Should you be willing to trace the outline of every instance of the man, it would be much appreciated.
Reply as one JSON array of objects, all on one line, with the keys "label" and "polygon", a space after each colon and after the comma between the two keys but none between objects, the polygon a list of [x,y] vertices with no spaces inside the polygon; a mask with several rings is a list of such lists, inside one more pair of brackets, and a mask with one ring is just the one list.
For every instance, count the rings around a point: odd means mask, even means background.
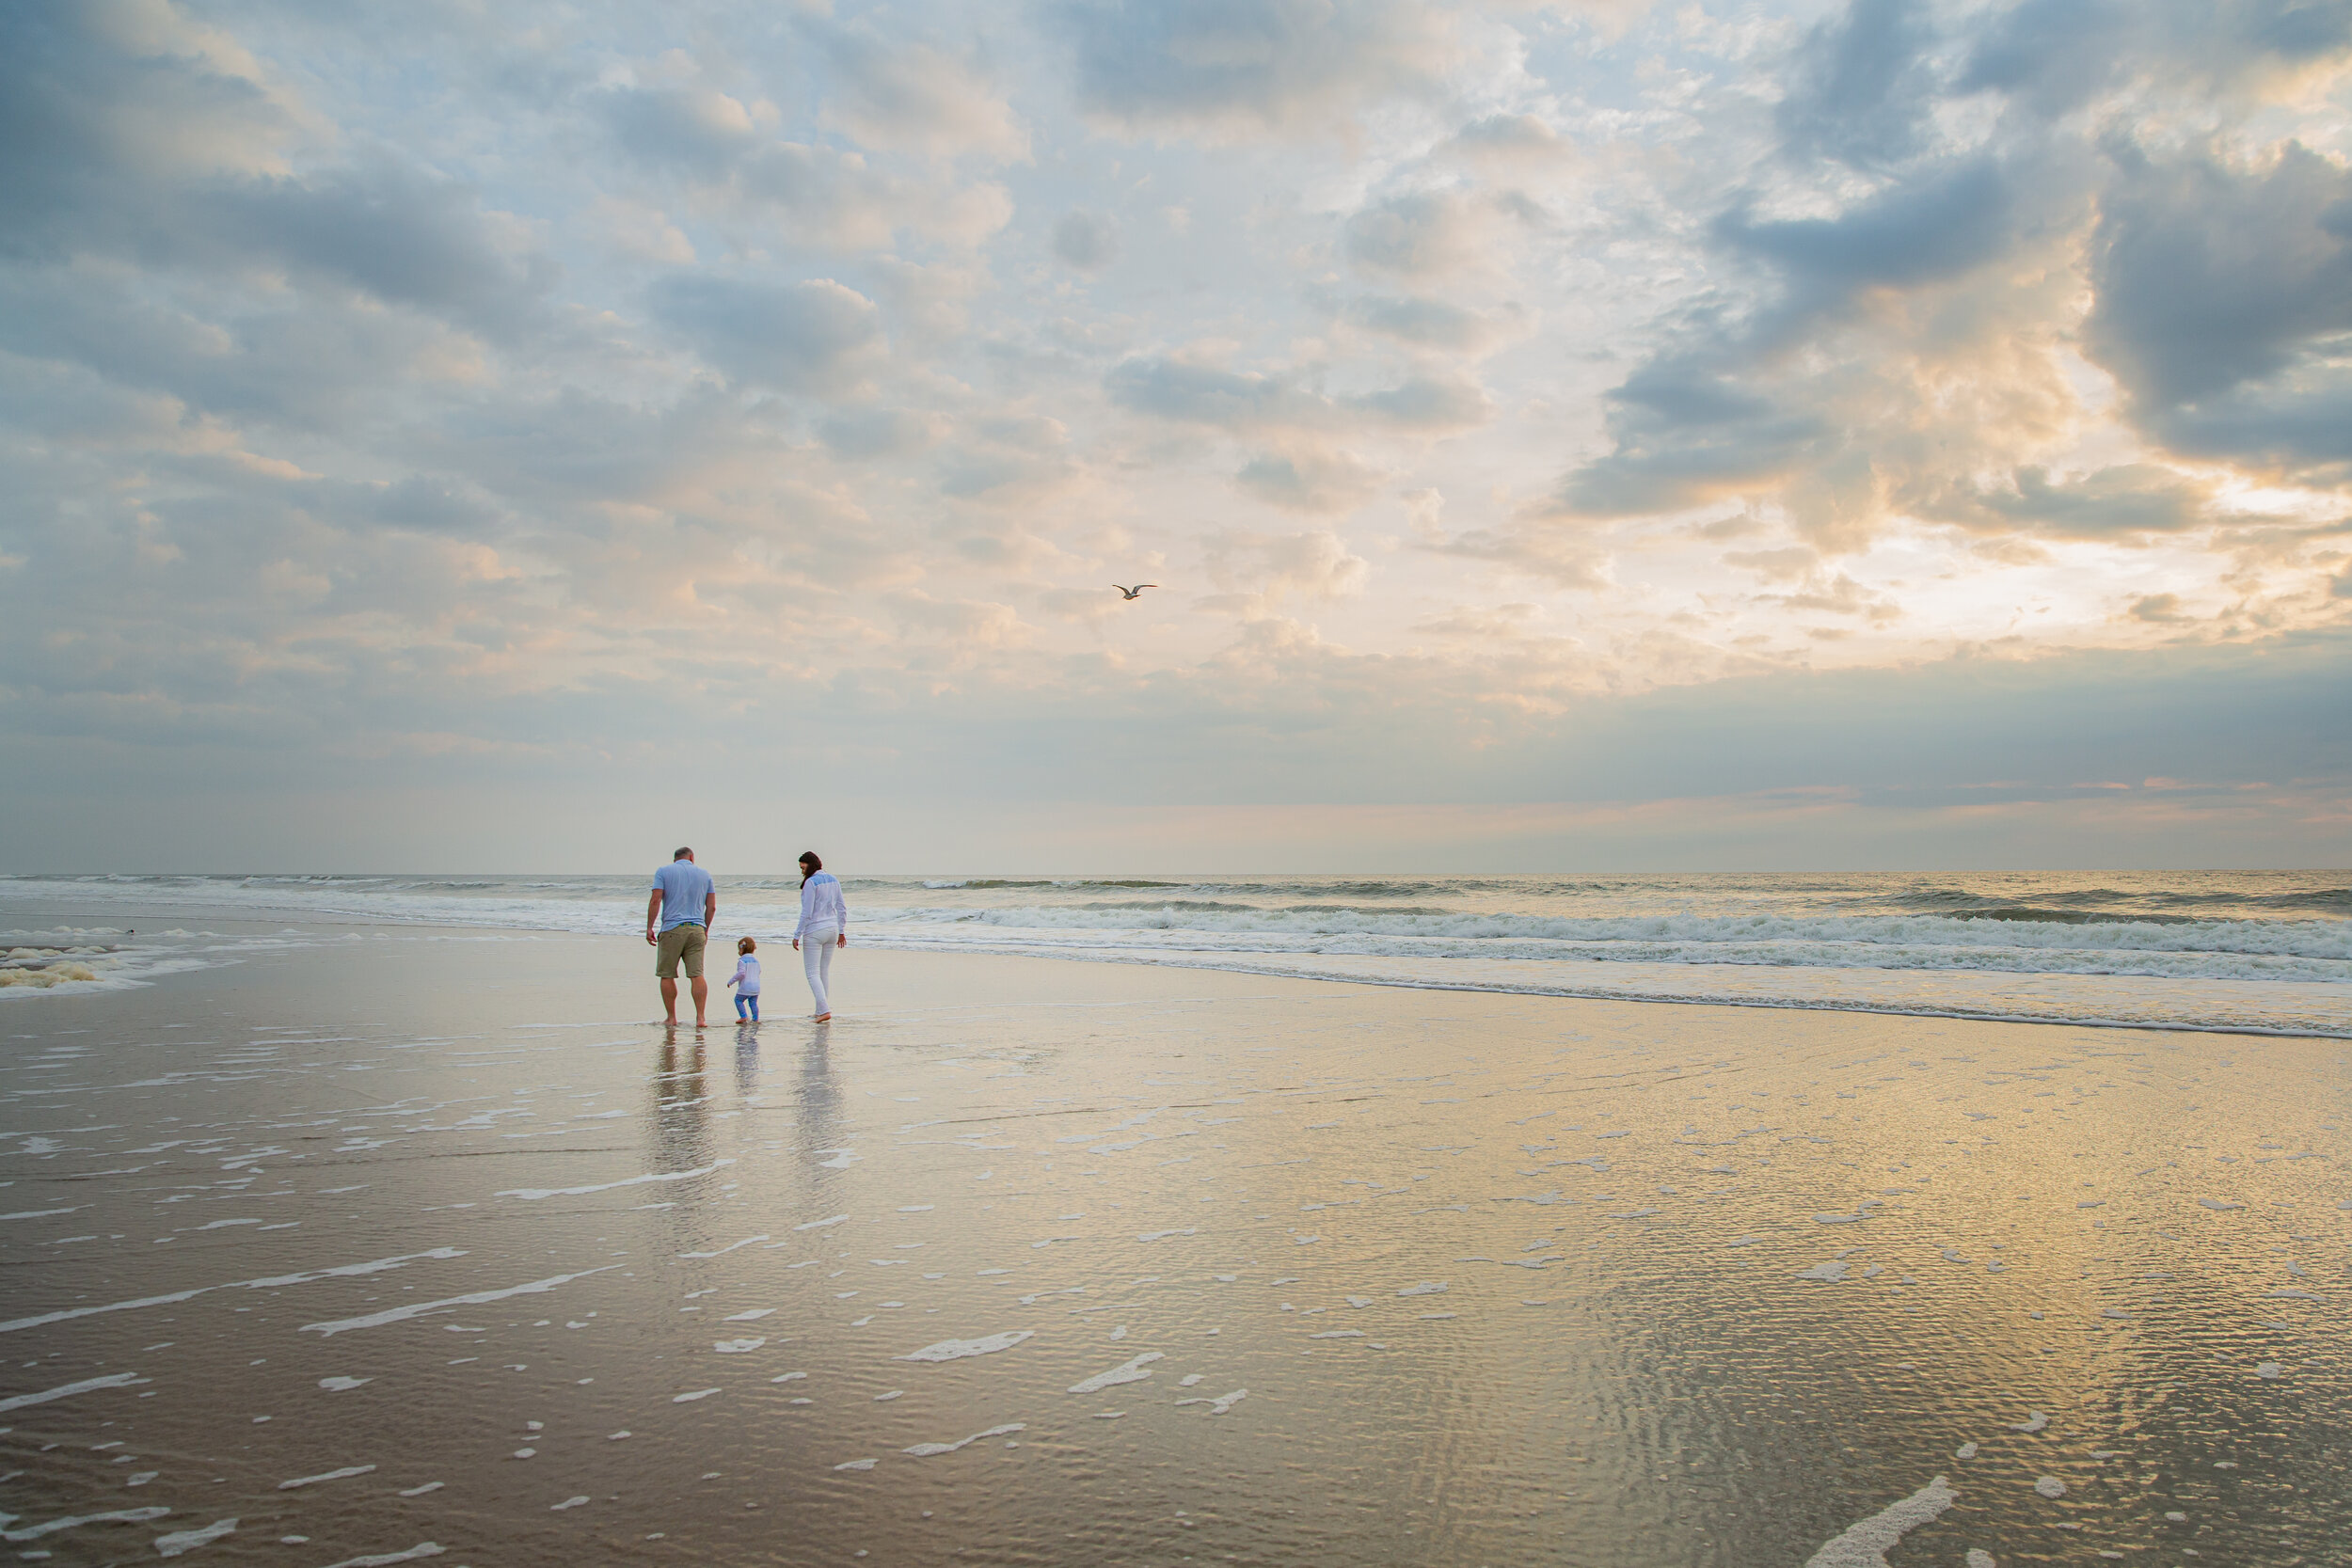
[{"label": "man", "polygon": [[646,941],[657,949],[657,972],[668,1026],[676,1026],[677,975],[681,962],[690,980],[697,1028],[706,1026],[707,988],[705,976],[705,956],[708,929],[716,915],[715,883],[709,873],[696,865],[691,847],[675,849],[672,863],[656,871],[646,911]]}]

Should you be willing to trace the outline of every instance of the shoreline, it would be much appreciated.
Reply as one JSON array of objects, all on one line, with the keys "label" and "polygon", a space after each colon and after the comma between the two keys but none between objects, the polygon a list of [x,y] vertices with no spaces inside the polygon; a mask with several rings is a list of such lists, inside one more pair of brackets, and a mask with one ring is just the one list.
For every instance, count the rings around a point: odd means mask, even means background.
[{"label": "shoreline", "polygon": [[381,1557],[421,1541],[528,1567],[642,1554],[662,1538],[701,1560],[1173,1561],[1184,1555],[1380,1568],[1405,1542],[1417,1560],[1540,1568],[1569,1536],[1594,1568],[1799,1560],[1941,1478],[1958,1504],[1912,1544],[1947,1562],[1980,1545],[2005,1560],[2193,1541],[2209,1560],[2255,1562],[2280,1528],[2315,1544],[2347,1528],[2313,1432],[2342,1407],[2343,1125],[2334,1042],[2031,1030],[1989,1022],[1415,990],[1129,962],[1014,966],[993,955],[850,949],[829,1026],[790,1011],[665,1027],[643,942],[509,929],[313,926],[311,937],[81,1008],[10,1013],[0,1256],[22,1272],[0,1399],[27,1401],[0,1442],[31,1528],[173,1532],[226,1526],[254,1551],[292,1531],[320,1562]]},{"label": "shoreline", "polygon": [[[1236,974],[1325,985],[1365,985],[1391,990],[1783,1011],[2287,1039],[2352,1039],[2352,1012],[2344,1026],[2274,1024],[2248,1020],[2138,1018],[1906,1001],[1896,996],[1738,995],[1729,983],[1711,992],[1683,993],[1595,983],[1581,985],[1514,976],[1508,971],[1547,962],[1539,959],[1435,960],[1487,966],[1477,980],[1434,973],[1384,974],[1380,965],[1404,961],[1375,955],[1316,954],[1285,964],[1284,955],[1057,946],[977,942],[952,944],[862,934],[852,927],[851,946],[876,951],[934,956],[1034,959]],[[240,934],[247,942],[299,935],[301,925],[339,931],[469,932],[473,940],[532,939],[626,942],[626,934],[549,924],[480,922],[343,911],[310,913],[288,907],[241,911],[224,904],[193,904],[56,912],[56,924],[30,931],[86,934],[103,929],[75,921],[121,917],[180,929],[188,921],[253,928]],[[1731,972],[1743,986],[1790,976],[1839,976],[1886,989],[1910,976],[1914,988],[1972,984],[1987,990],[2045,980],[2109,982],[2118,993],[2151,990],[2173,982],[2141,975],[2088,976],[2072,971],[1936,971],[1901,968],[1807,968],[1768,964],[1668,965],[1613,959],[1590,961],[1593,968],[1610,978],[1640,969],[1677,975],[1713,970]],[[147,986],[240,959],[169,959],[158,969],[124,977],[131,986]],[[102,981],[0,987],[0,1001],[73,992],[87,984],[96,994],[121,989]],[[2307,982],[2250,979],[2230,985],[2284,987]],[[35,913],[31,904],[0,905],[0,921],[14,912]],[[800,984],[797,970],[780,966],[777,976]],[[2326,998],[2352,1010],[2352,999]]]}]

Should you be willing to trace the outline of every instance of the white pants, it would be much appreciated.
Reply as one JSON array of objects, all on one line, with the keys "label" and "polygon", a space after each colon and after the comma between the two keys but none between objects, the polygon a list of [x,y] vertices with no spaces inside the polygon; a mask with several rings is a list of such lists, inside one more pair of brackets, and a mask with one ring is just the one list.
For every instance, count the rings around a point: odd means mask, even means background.
[{"label": "white pants", "polygon": [[829,1012],[828,989],[830,965],[840,933],[839,928],[830,926],[810,927],[802,938],[802,953],[806,979],[814,998],[816,1014],[823,1015]]}]

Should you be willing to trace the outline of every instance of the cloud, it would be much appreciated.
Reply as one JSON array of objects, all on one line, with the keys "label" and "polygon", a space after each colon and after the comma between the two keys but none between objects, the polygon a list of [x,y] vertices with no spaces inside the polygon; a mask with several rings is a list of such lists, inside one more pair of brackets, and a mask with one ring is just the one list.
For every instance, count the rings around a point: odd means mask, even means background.
[{"label": "cloud", "polygon": [[1307,513],[1342,513],[1362,505],[1381,482],[1383,474],[1345,450],[1322,450],[1301,445],[1284,451],[1260,453],[1251,457],[1237,474],[1236,482],[1244,490],[1278,507]]},{"label": "cloud", "polygon": [[1787,594],[1759,595],[1759,602],[1775,604],[1791,610],[1861,617],[1880,626],[1901,618],[1901,607],[1884,594],[1872,591],[1845,574],[1815,574],[1805,586]]},{"label": "cloud", "polygon": [[1168,357],[1136,357],[1121,362],[1109,372],[1104,384],[1113,402],[1121,407],[1165,419],[1233,429],[1249,429],[1298,421],[1309,416],[1312,402],[1278,377],[1256,372],[1239,372]]},{"label": "cloud", "polygon": [[[165,815],[213,847],[205,791],[240,793],[264,826],[335,789],[377,796],[345,821],[479,820],[493,799],[562,853],[558,817],[626,835],[647,735],[673,724],[741,777],[809,761],[772,737],[824,736],[819,772],[859,801],[900,791],[922,822],[980,797],[1322,801],[1375,794],[1615,801],[1559,817],[1611,822],[1669,798],[1787,825],[1777,790],[1928,822],[1961,763],[1999,753],[2003,779],[2206,778],[2217,747],[2252,781],[2344,773],[2344,484],[2352,483],[2342,87],[2347,8],[2279,0],[1837,5],[1820,25],[1709,0],[1584,24],[1557,8],[1321,0],[763,10],[734,1],[635,19],[516,4],[363,12],[97,0],[0,18],[0,754],[25,857],[51,854],[63,810],[93,860]],[[2335,798],[2324,784],[2263,800],[2286,823]],[[1112,614],[1104,582],[1172,585]]]},{"label": "cloud", "polygon": [[722,176],[758,144],[758,133],[749,108],[737,98],[710,87],[657,85],[606,89],[597,99],[603,115],[621,149],[646,164],[713,178]]},{"label": "cloud", "polygon": [[252,177],[284,172],[284,151],[303,127],[250,57],[221,34],[189,24],[168,8],[94,0],[90,4],[12,12],[0,40],[0,208],[10,219],[0,232],[0,254],[56,257],[79,246],[136,232],[139,214],[126,203],[191,178]]},{"label": "cloud", "polygon": [[2040,115],[2054,118],[2074,108],[2131,68],[2133,24],[2148,25],[2147,13],[2100,0],[2024,0],[2002,14],[1973,46],[1956,85],[1962,94],[1989,89],[2001,90]]},{"label": "cloud", "polygon": [[614,146],[641,170],[685,182],[684,204],[727,224],[776,224],[775,239],[795,248],[841,252],[882,250],[903,233],[960,245],[977,245],[1003,227],[1012,214],[1009,195],[993,182],[945,180],[931,173],[907,174],[880,166],[861,150],[794,138],[773,128],[773,105],[748,105],[729,94],[696,84],[660,83],[599,89],[585,101]]},{"label": "cloud", "polygon": [[1394,96],[1433,96],[1458,50],[1445,8],[1413,0],[1076,0],[1053,8],[1054,30],[1074,46],[1078,99],[1089,114],[1131,133],[1180,130],[1225,137],[1290,131],[1328,132],[1334,120]]},{"label": "cloud", "polygon": [[1205,535],[1202,544],[1204,566],[1210,579],[1225,592],[1201,602],[1207,608],[1249,618],[1263,617],[1291,600],[1327,601],[1360,594],[1368,578],[1369,564],[1328,530],[1312,530],[1287,534],[1271,534],[1227,529]]},{"label": "cloud", "polygon": [[1502,320],[1444,300],[1425,297],[1366,295],[1348,299],[1337,307],[1340,314],[1351,324],[1419,348],[1445,350],[1467,355],[1481,355],[1500,343],[1517,324],[1512,318],[1518,312],[1503,312]]},{"label": "cloud", "polygon": [[1743,205],[1723,214],[1712,227],[1716,238],[1733,252],[1770,264],[1788,281],[1788,316],[1798,319],[1842,305],[1862,289],[1906,288],[1947,278],[2002,254],[2009,247],[2014,206],[2009,176],[1991,159],[1968,159],[1901,183],[1831,218],[1755,221]]},{"label": "cloud", "polygon": [[1494,414],[1495,403],[1483,388],[1466,379],[1415,375],[1398,386],[1340,399],[1343,407],[1362,412],[1399,428],[1434,432],[1460,431],[1486,423]]},{"label": "cloud", "polygon": [[977,62],[953,56],[927,43],[900,37],[883,38],[864,22],[849,25],[816,27],[833,70],[826,117],[866,146],[949,156],[977,156],[1001,162],[1025,160],[1029,154],[1029,138],[1011,107]]},{"label": "cloud", "polygon": [[1613,450],[1575,468],[1560,484],[1559,504],[1571,513],[1603,517],[1677,510],[1783,479],[1830,443],[1833,426],[1820,413],[1802,407],[1791,408],[1745,388],[1730,367],[1693,356],[1660,359],[1639,369],[1607,396],[1607,425]]},{"label": "cloud", "polygon": [[2324,425],[2352,393],[2352,380],[2328,341],[2352,328],[2352,171],[2296,143],[2288,143],[2266,167],[2233,166],[2205,150],[2169,159],[2125,148],[2115,186],[2103,200],[2090,269],[2097,300],[2084,326],[2088,349],[2122,382],[2135,415],[2153,434],[2203,454],[2236,454],[2295,466],[2340,463],[2347,454],[2344,437]]},{"label": "cloud", "polygon": [[1929,51],[1935,40],[1931,17],[1922,0],[1854,0],[1842,14],[1816,25],[1798,48],[1788,87],[1776,112],[1786,149],[1797,156],[1826,156],[1865,167],[1897,163],[1919,149],[1934,97]]},{"label": "cloud", "polygon": [[2007,486],[1964,486],[1955,492],[1948,505],[1934,507],[1932,515],[1986,531],[2028,531],[2046,537],[2127,542],[2135,537],[2177,533],[2213,522],[2211,484],[2151,465],[2122,465],[2097,470],[2072,480],[2053,480],[2046,469],[2033,465],[2014,469]]},{"label": "cloud", "polygon": [[1509,165],[1541,162],[1560,157],[1567,149],[1563,137],[1544,119],[1533,114],[1494,113],[1462,125],[1443,150],[1479,161]]},{"label": "cloud", "polygon": [[1345,247],[1350,260],[1362,267],[1398,277],[1418,279],[1437,277],[1454,271],[1478,256],[1480,242],[1489,230],[1481,213],[1456,193],[1438,191],[1398,196],[1358,213],[1346,222]]},{"label": "cloud", "polygon": [[393,160],[383,159],[306,179],[258,180],[215,188],[192,204],[204,214],[176,236],[183,246],[209,242],[225,259],[284,267],[320,281],[350,286],[389,303],[411,305],[466,321],[479,330],[504,332],[552,286],[557,265],[530,247],[517,228],[484,212],[474,191]]},{"label": "cloud", "polygon": [[1107,265],[1118,254],[1120,246],[1117,227],[1105,216],[1081,209],[1065,214],[1056,224],[1052,235],[1052,248],[1057,257],[1073,267],[1092,272]]},{"label": "cloud", "polygon": [[547,294],[559,270],[519,221],[485,208],[477,190],[389,150],[371,149],[344,160],[308,159],[296,173],[288,154],[320,139],[317,127],[247,53],[221,33],[191,24],[168,5],[103,2],[11,19],[0,40],[0,100],[8,122],[0,135],[0,256],[57,261],[87,255],[184,274],[231,268],[335,289],[460,320],[478,333],[506,333]]},{"label": "cloud", "polygon": [[1494,404],[1483,388],[1465,378],[1414,375],[1394,386],[1335,397],[1302,387],[1285,375],[1232,370],[1170,357],[1136,357],[1116,365],[1105,380],[1112,401],[1123,408],[1159,418],[1246,434],[1282,430],[1331,430],[1367,423],[1434,434],[1471,428],[1491,418]]},{"label": "cloud", "polygon": [[847,407],[829,413],[817,422],[818,435],[837,455],[853,460],[911,455],[930,445],[938,433],[933,420],[905,409]]},{"label": "cloud", "polygon": [[654,315],[690,341],[703,357],[739,383],[787,391],[835,395],[854,389],[872,369],[883,347],[879,311],[869,299],[828,277],[776,285],[707,275],[667,278],[653,292]]},{"label": "cloud", "polygon": [[1613,588],[1610,554],[1591,534],[1573,523],[1557,519],[1529,519],[1492,529],[1471,529],[1448,536],[1440,531],[1423,540],[1422,547],[1437,554],[1487,563],[1537,578],[1562,590],[1589,591]]}]

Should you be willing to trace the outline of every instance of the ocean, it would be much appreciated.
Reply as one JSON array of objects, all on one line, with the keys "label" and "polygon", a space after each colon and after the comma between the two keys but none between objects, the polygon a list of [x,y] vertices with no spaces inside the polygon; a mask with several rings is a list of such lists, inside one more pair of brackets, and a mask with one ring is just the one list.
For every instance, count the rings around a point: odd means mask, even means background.
[{"label": "ocean", "polygon": [[[2352,872],[2030,872],[1614,876],[1362,876],[843,877],[855,942],[889,948],[1154,964],[1419,988],[2239,1032],[2352,1037]],[[644,876],[60,876],[0,878],[0,939],[49,952],[72,935],[101,981],[136,984],[176,969],[234,960],[248,943],[306,941],[304,923],[454,926],[629,936],[642,923]],[[275,936],[219,940],[183,925],[130,936],[111,926],[50,930],[43,910],[120,907],[298,923]],[[722,935],[787,936],[798,906],[792,876],[732,876],[720,869]]]},{"label": "ocean", "polygon": [[[2047,876],[2002,878],[852,879],[832,1022],[815,1023],[789,952],[771,954],[765,1022],[660,1023],[638,878],[16,879],[0,883],[0,1539],[32,1560],[370,1564],[1312,1563],[1673,1568],[2128,1561],[2280,1568],[2342,1560],[2352,1520],[2337,1438],[2352,1415],[2344,1280],[2352,1228],[2341,878]],[[787,933],[789,880],[722,878],[721,937]],[[2266,1036],[2186,1031],[2211,1015]],[[1973,1010],[2058,1022],[1895,1015]]]}]

